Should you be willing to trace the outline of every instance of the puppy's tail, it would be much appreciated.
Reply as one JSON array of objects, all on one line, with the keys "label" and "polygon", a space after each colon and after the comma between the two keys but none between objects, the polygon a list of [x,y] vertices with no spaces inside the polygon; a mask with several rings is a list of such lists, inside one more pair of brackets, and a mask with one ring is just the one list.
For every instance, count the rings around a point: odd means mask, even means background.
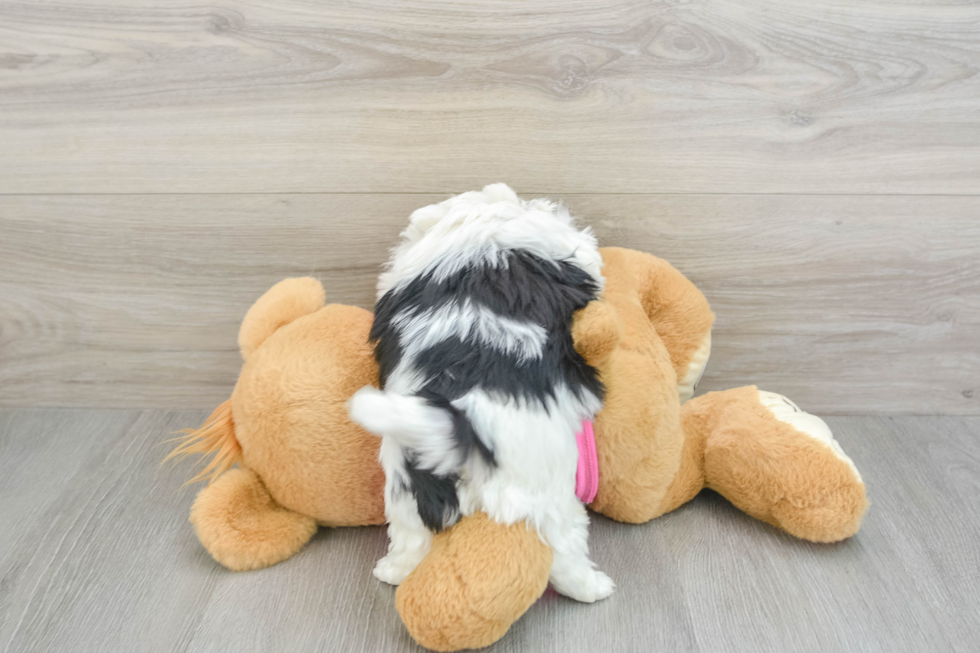
[{"label": "puppy's tail", "polygon": [[413,462],[416,467],[443,476],[457,473],[471,453],[475,451],[490,465],[495,465],[494,454],[479,437],[465,413],[454,406],[446,398],[422,392],[416,395],[403,395],[382,391],[370,386],[366,386],[353,395],[348,405],[349,414],[354,421],[375,435],[391,437],[404,447],[412,450],[415,457]]}]

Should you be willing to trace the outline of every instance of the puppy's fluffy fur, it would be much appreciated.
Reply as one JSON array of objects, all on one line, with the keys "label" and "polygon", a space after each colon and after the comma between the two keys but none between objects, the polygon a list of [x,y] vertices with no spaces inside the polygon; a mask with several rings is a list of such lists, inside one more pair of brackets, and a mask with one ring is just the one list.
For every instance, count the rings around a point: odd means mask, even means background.
[{"label": "puppy's fluffy fur", "polygon": [[390,542],[387,556],[377,563],[374,575],[388,583],[400,584],[428,552],[433,532],[453,524],[460,516],[482,511],[504,525],[526,519],[554,550],[551,582],[560,593],[588,602],[609,596],[614,585],[588,558],[588,517],[574,490],[578,454],[575,435],[584,419],[591,419],[601,405],[602,387],[595,372],[573,348],[570,329],[573,313],[598,297],[602,289],[601,258],[591,231],[577,229],[565,208],[545,200],[521,201],[507,185],[497,184],[414,211],[386,272],[379,279],[375,321],[372,332],[383,390],[365,387],[351,399],[350,414],[356,422],[382,437],[380,458],[386,474],[385,506]]}]

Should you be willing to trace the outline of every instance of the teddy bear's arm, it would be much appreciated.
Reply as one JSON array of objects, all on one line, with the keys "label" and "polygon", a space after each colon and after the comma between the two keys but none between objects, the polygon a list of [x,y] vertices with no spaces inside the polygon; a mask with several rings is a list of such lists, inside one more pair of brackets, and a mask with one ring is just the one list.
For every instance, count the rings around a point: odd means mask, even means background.
[{"label": "teddy bear's arm", "polygon": [[606,277],[607,293],[637,297],[643,310],[668,352],[678,380],[678,387],[681,403],[690,398],[707,362],[711,346],[711,332],[714,316],[705,297],[696,286],[668,262],[646,253],[624,248],[609,247],[600,249],[604,263],[603,273]]}]

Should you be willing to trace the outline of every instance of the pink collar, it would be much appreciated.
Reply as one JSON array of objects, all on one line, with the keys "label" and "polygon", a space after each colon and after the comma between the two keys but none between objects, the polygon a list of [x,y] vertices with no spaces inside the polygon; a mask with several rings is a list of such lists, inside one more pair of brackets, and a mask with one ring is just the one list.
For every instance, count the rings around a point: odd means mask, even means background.
[{"label": "pink collar", "polygon": [[576,484],[575,491],[577,496],[583,503],[588,504],[594,500],[598,490],[598,483],[599,479],[597,454],[592,421],[584,420],[582,429],[576,436],[579,453],[578,464],[576,474]]}]

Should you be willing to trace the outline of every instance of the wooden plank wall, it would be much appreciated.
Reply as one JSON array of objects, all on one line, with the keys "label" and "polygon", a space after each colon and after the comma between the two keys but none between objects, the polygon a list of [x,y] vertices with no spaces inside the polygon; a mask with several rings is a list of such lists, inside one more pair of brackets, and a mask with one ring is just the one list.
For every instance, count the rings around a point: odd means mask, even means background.
[{"label": "wooden plank wall", "polygon": [[791,396],[808,409],[825,413],[980,413],[980,4],[913,0],[838,2],[742,0],[596,3],[590,0],[334,2],[323,0],[215,0],[206,4],[133,0],[0,0],[0,405],[206,408],[227,396],[236,374],[235,332],[245,310],[270,284],[287,275],[312,274],[325,281],[329,300],[369,306],[377,270],[411,209],[489,182],[506,181],[523,194],[556,196],[596,229],[603,243],[648,250],[672,262],[703,288],[718,315],[715,349],[702,387],[712,389],[753,382]]}]

